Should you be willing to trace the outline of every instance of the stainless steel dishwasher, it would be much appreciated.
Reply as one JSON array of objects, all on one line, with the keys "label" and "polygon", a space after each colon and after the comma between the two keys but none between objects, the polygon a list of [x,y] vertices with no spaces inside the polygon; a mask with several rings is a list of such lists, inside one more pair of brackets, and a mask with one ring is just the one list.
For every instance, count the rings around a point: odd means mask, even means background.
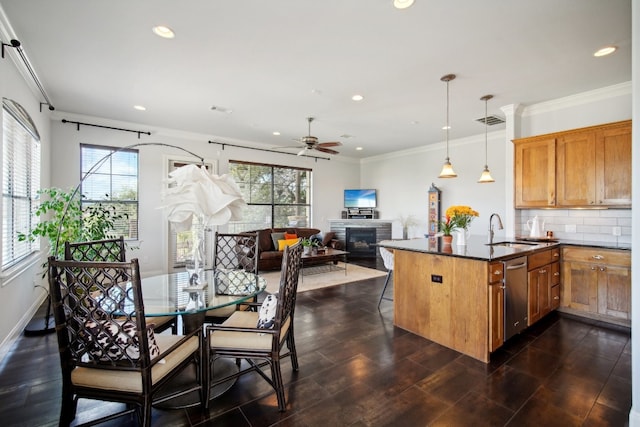
[{"label": "stainless steel dishwasher", "polygon": [[527,256],[516,258],[504,262],[505,272],[505,295],[504,299],[505,309],[505,341],[515,335],[519,333],[527,327],[528,309]]}]

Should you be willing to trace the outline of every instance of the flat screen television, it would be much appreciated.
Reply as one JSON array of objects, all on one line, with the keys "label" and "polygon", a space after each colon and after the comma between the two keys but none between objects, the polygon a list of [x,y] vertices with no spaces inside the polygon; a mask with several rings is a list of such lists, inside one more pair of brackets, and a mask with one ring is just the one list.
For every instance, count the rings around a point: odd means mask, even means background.
[{"label": "flat screen television", "polygon": [[375,189],[344,189],[344,208],[377,208],[377,194]]}]

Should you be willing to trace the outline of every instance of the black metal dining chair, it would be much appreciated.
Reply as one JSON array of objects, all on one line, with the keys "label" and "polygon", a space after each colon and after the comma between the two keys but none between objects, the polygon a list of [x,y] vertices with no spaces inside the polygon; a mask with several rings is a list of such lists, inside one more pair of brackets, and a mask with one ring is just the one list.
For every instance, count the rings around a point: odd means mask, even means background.
[{"label": "black metal dining chair", "polygon": [[[206,327],[209,370],[207,393],[210,393],[211,387],[228,381],[250,372],[256,372],[272,386],[276,392],[279,411],[286,411],[285,391],[281,371],[281,360],[286,357],[290,357],[293,370],[299,370],[294,337],[294,319],[297,290],[302,251],[300,242],[285,248],[282,262],[280,286],[277,294],[268,296],[260,307],[260,311],[235,311],[223,324]],[[217,358],[235,358],[240,370],[223,378],[215,378],[214,363]],[[265,366],[270,368],[270,377],[264,370]],[[241,360],[247,362],[242,365]]]},{"label": "black metal dining chair", "polygon": [[[62,404],[59,422],[61,426],[68,426],[76,417],[78,399],[82,398],[125,403],[124,409],[88,422],[87,425],[114,419],[127,414],[137,413],[139,425],[150,426],[152,405],[190,393],[199,391],[201,407],[206,409],[204,385],[206,378],[200,364],[204,356],[202,327],[185,336],[166,334],[157,335],[145,320],[138,261],[122,262],[60,260],[50,257],[48,263],[49,284],[57,335],[62,378]],[[198,380],[178,390],[159,396],[159,389],[190,365],[194,365]]]},{"label": "black metal dining chair", "polygon": [[[64,251],[66,260],[86,261],[107,261],[126,262],[126,246],[123,235],[118,238],[106,239],[93,241],[75,242],[65,242],[65,249]],[[154,324],[154,331],[161,332],[171,328],[173,334],[177,334],[178,324],[177,316],[156,316],[146,318],[147,324]]]},{"label": "black metal dining chair", "polygon": [[[215,232],[214,260],[213,267],[215,271],[220,272],[224,270],[230,271],[235,270],[239,270],[258,274],[258,260],[259,256],[258,237],[258,233],[239,233],[235,234],[227,233],[221,233]],[[205,323],[221,323],[239,309],[247,309],[248,305],[232,305],[207,311],[205,317]],[[233,294],[239,291],[228,286],[234,282],[218,280],[215,284],[210,284],[216,287],[212,290],[218,294]]]}]

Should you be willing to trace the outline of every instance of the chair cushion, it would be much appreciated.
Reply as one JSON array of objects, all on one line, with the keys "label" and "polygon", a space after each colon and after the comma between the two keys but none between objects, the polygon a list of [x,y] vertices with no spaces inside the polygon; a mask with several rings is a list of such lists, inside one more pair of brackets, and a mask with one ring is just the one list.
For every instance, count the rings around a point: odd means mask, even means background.
[{"label": "chair cushion", "polygon": [[[136,360],[140,358],[140,350],[136,326],[132,321],[126,320],[105,320],[97,322],[93,320],[88,320],[84,325],[89,332],[87,339],[90,343],[89,355],[95,360],[108,362],[126,359],[131,359]],[[148,332],[148,342],[151,360],[160,355],[160,351],[156,341],[153,329],[149,327]]]},{"label": "chair cushion", "polygon": [[262,304],[260,308],[258,320],[257,325],[258,328],[269,329],[273,329],[275,323],[275,319],[277,308],[277,295],[269,294],[265,299]]},{"label": "chair cushion", "polygon": [[[217,349],[243,349],[271,351],[272,342],[272,335],[267,333],[243,332],[216,330],[208,335],[210,348],[214,351]],[[222,326],[226,326],[246,328],[255,328],[259,316],[259,312],[243,311],[235,311],[233,315],[223,322]],[[289,328],[291,319],[289,316],[282,327],[280,336],[282,341],[286,338],[286,334]]]},{"label": "chair cushion", "polygon": [[[140,372],[114,369],[104,369],[84,367],[76,367],[71,374],[71,379],[74,385],[107,390],[124,391],[136,393],[142,393],[142,380]],[[194,336],[184,342],[178,347],[169,353],[163,355],[165,364],[157,363],[152,367],[151,372],[152,383],[155,384],[176,368],[181,363],[199,349],[199,341],[198,337]],[[161,352],[163,352],[175,344],[180,342],[184,337],[179,335],[160,334],[155,337]]]}]

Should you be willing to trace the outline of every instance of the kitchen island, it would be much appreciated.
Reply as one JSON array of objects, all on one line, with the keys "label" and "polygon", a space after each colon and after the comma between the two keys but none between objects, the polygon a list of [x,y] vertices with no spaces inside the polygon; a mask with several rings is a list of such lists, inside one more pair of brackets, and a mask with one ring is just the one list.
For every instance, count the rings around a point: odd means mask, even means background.
[{"label": "kitchen island", "polygon": [[528,244],[507,246],[487,245],[487,236],[470,236],[466,246],[444,245],[441,238],[419,239],[380,242],[380,245],[394,251],[394,325],[484,362],[488,364],[491,351],[501,344],[499,333],[504,330],[503,309],[498,291],[502,288],[503,262],[520,256],[541,253],[558,246],[558,242],[532,242]]}]

